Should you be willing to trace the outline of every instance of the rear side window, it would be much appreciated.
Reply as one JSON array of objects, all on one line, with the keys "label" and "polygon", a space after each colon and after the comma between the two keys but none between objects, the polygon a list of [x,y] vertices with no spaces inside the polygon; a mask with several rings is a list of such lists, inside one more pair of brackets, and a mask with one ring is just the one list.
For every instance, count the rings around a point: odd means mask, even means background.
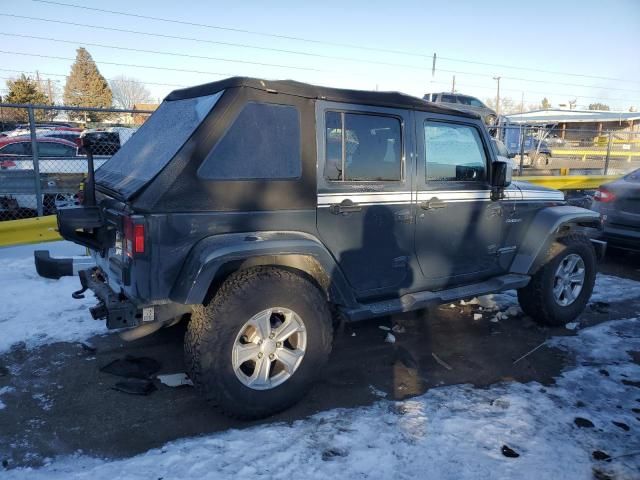
[{"label": "rear side window", "polygon": [[425,122],[424,129],[425,147],[426,181],[484,181],[486,177],[486,157],[481,139],[477,129],[471,126],[436,122]]},{"label": "rear side window", "polygon": [[67,157],[76,155],[76,148],[67,145],[51,142],[38,142],[38,152],[40,156],[47,157]]},{"label": "rear side window", "polygon": [[11,155],[26,155],[30,154],[30,149],[28,153],[26,148],[27,142],[18,142],[16,143],[12,143],[7,145],[0,150],[0,154]]},{"label": "rear side window", "polygon": [[251,102],[246,104],[236,119],[206,158],[198,170],[198,174],[201,178],[213,180],[291,179],[299,178],[301,174],[301,154],[300,117],[298,109],[293,106]]},{"label": "rear side window", "polygon": [[402,153],[401,134],[401,124],[398,118],[378,115],[332,112],[327,112],[325,119],[325,178],[332,181],[401,181],[401,157]]},{"label": "rear side window", "polygon": [[441,102],[446,103],[457,103],[457,100],[455,96],[451,95],[446,95],[446,94],[441,96]]}]

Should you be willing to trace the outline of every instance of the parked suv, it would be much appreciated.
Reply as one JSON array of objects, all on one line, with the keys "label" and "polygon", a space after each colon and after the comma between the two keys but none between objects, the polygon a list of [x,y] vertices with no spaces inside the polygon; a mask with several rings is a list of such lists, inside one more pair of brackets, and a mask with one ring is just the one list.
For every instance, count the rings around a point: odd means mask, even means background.
[{"label": "parked suv", "polygon": [[[592,243],[588,236],[598,230],[599,214],[565,204],[562,193],[510,180],[510,167],[497,159],[488,133],[480,117],[402,94],[332,89],[294,82],[235,78],[172,92],[133,137],[96,172],[94,195],[90,178],[85,189],[85,206],[59,209],[58,226],[62,237],[90,248],[97,266],[79,272],[83,289],[92,289],[100,301],[91,311],[95,318],[106,318],[107,328],[127,328],[130,339],[190,317],[184,352],[189,375],[206,397],[232,416],[260,418],[286,408],[301,398],[328,362],[336,319],[351,321],[419,309],[433,305],[516,288],[523,311],[543,324],[562,325],[581,313],[592,292],[596,271],[596,250],[602,252],[603,243]],[[38,271],[49,276],[73,271],[72,265],[41,252],[36,255]]]},{"label": "parked suv", "polygon": [[478,114],[487,126],[495,126],[498,119],[497,113],[475,97],[454,93],[445,92],[441,93],[437,93],[425,94],[423,98],[431,102],[449,104],[454,108]]}]

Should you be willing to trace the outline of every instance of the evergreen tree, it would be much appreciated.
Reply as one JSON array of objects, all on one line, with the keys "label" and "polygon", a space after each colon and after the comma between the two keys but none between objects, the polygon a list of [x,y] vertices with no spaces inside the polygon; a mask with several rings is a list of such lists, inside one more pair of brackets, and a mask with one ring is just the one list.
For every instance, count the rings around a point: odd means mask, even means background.
[{"label": "evergreen tree", "polygon": [[[9,92],[3,100],[7,103],[48,105],[52,105],[47,95],[41,91],[37,82],[24,74],[16,79],[6,81]],[[28,122],[28,113],[27,109],[19,109],[5,109],[4,114],[8,118],[15,121],[24,122]],[[49,111],[38,109],[33,111],[37,121],[48,120],[52,119],[55,114],[53,111]]]},{"label": "evergreen tree", "polygon": [[551,108],[551,103],[546,97],[542,99],[541,106],[542,109],[547,110]]},{"label": "evergreen tree", "polygon": [[[100,73],[94,61],[88,51],[81,46],[77,51],[76,59],[71,68],[71,72],[67,79],[64,89],[63,97],[65,105],[76,106],[107,108],[112,106],[112,92],[106,80]],[[109,116],[109,114],[94,112],[69,112],[69,117],[77,119],[83,119],[86,121],[99,121]]]}]

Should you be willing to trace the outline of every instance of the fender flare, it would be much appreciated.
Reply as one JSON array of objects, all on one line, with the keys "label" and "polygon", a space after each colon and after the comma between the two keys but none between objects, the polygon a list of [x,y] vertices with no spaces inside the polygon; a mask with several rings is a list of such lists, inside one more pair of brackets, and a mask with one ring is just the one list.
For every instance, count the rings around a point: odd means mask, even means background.
[{"label": "fender flare", "polygon": [[170,300],[178,303],[196,305],[206,301],[210,288],[214,283],[237,269],[261,265],[277,265],[300,271],[314,279],[325,291],[331,302],[346,306],[355,306],[357,303],[350,287],[332,255],[316,237],[310,234],[299,232],[281,231],[277,232],[251,232],[215,235],[204,238],[195,244],[188,255],[170,293]]},{"label": "fender flare", "polygon": [[529,225],[527,230],[524,234],[521,245],[511,265],[510,272],[521,274],[533,274],[539,265],[540,257],[546,250],[549,244],[561,233],[563,229],[574,230],[579,227],[600,227],[600,217],[599,213],[579,207],[567,205],[549,207],[539,210]]}]

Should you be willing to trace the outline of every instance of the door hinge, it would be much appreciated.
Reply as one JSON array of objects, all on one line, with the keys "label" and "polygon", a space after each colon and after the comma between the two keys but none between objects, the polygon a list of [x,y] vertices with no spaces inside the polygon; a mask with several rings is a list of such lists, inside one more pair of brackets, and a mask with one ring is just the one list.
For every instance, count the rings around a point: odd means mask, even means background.
[{"label": "door hinge", "polygon": [[397,257],[392,260],[392,268],[406,268],[408,263],[408,257],[406,256],[399,256],[401,257]]}]

